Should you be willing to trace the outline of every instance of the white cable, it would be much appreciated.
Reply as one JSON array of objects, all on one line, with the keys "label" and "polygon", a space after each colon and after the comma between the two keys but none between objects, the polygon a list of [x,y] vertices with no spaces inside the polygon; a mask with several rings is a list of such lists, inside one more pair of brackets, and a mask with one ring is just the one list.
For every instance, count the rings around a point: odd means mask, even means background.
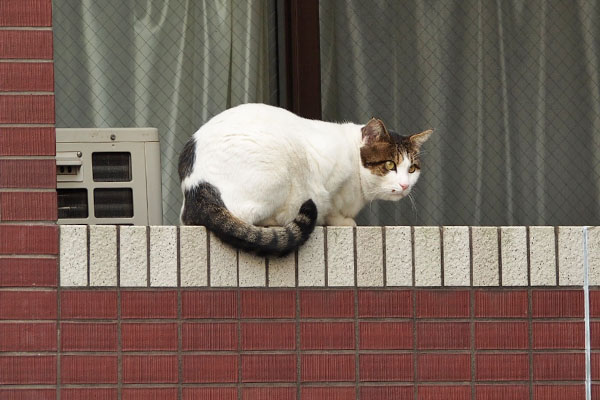
[{"label": "white cable", "polygon": [[588,253],[588,226],[583,226],[583,251],[584,261],[583,265],[584,269],[584,314],[585,336],[585,380],[586,400],[591,400],[591,364],[590,347],[591,349],[590,340],[590,314],[588,272],[589,272]]}]

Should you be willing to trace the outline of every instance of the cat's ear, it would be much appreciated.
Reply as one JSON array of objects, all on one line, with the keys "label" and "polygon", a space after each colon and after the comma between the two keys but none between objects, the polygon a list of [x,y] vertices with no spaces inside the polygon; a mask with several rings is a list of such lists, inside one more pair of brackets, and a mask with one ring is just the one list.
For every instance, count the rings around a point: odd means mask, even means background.
[{"label": "cat's ear", "polygon": [[410,141],[416,151],[419,151],[420,147],[427,141],[433,132],[432,128],[429,130],[423,131],[423,132],[411,135],[409,138]]},{"label": "cat's ear", "polygon": [[377,141],[389,141],[390,136],[385,126],[382,121],[373,117],[362,129],[362,136],[364,144],[369,144],[373,143]]}]

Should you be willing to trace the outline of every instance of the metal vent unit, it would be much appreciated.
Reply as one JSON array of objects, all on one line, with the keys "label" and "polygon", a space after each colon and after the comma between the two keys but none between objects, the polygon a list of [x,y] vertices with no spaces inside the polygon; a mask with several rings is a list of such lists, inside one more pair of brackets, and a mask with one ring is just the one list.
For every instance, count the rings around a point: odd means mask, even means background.
[{"label": "metal vent unit", "polygon": [[56,128],[56,164],[57,174],[58,224],[116,224],[139,225],[162,225],[162,210],[160,154],[158,132],[156,128]]}]

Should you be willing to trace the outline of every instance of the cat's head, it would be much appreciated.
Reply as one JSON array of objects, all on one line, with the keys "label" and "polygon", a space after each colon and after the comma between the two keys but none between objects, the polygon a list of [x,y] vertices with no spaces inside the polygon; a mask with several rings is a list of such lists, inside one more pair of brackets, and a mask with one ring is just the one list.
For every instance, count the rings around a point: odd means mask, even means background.
[{"label": "cat's head", "polygon": [[373,118],[362,128],[362,140],[360,149],[361,167],[361,176],[364,194],[367,200],[378,199],[395,201],[407,196],[419,178],[421,165],[419,158],[419,152],[422,145],[429,137],[433,131],[429,130],[409,136],[402,136],[393,132],[389,132],[381,120]]}]

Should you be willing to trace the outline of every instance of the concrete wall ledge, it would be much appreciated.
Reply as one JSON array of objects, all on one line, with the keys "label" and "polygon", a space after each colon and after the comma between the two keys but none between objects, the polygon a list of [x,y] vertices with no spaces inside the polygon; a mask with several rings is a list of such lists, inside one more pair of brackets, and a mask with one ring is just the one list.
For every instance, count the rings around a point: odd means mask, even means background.
[{"label": "concrete wall ledge", "polygon": [[[203,227],[154,226],[62,225],[60,229],[60,285],[65,287],[361,287],[470,287],[583,286],[583,227],[513,226],[502,227],[454,226],[317,227],[308,242],[295,253],[283,258],[263,258],[238,251],[223,243]],[[589,228],[589,285],[600,285],[600,229]]]}]

